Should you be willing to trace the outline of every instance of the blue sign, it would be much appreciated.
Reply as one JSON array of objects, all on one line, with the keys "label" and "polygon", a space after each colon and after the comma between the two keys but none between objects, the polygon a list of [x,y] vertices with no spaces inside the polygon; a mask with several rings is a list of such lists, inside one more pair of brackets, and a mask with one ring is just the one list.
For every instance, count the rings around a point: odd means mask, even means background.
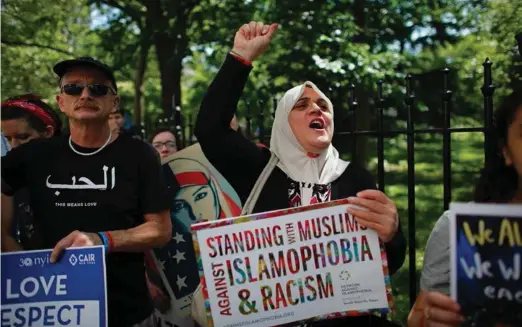
[{"label": "blue sign", "polygon": [[484,204],[452,205],[453,216],[452,227],[452,296],[460,305],[465,321],[461,326],[522,326],[522,268],[522,205],[498,205]]},{"label": "blue sign", "polygon": [[67,326],[90,327],[107,327],[107,304],[105,264],[105,259],[103,247],[95,247],[67,249],[57,263],[49,263],[51,250],[46,250],[6,253],[1,254],[1,327],[20,327]]}]

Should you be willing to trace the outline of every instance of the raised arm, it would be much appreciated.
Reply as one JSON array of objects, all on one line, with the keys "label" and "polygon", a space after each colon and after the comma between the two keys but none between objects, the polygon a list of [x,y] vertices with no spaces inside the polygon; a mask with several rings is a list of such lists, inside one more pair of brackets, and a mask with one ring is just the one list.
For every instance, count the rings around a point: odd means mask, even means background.
[{"label": "raised arm", "polygon": [[230,123],[236,111],[238,103],[252,67],[251,63],[265,51],[278,25],[265,25],[253,22],[242,26],[236,33],[233,50],[228,54],[226,59],[207,91],[203,99],[197,119],[195,129],[195,134],[206,157],[231,184],[242,197],[247,196],[249,186],[253,185],[264,166],[268,161],[267,149],[261,149],[230,127]]}]

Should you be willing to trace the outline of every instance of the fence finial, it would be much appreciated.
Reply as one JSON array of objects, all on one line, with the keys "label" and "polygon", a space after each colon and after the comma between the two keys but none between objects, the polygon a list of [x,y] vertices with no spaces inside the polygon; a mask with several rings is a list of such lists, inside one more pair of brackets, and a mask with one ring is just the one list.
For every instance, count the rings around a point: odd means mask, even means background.
[{"label": "fence finial", "polygon": [[252,121],[251,115],[250,104],[248,100],[245,100],[246,110],[246,134],[249,139],[250,139],[252,135],[251,132],[251,119]]},{"label": "fence finial", "polygon": [[[415,174],[414,165],[415,161],[414,156],[414,132],[413,113],[415,97],[413,89],[413,78],[410,73],[405,77],[406,83],[406,92],[404,100],[407,107],[407,151],[408,183],[408,239],[415,241]],[[410,280],[414,280],[417,278],[416,273],[416,245],[409,243],[409,263],[410,267],[409,276]],[[410,284],[410,307],[413,307],[414,302],[417,295],[416,284]]]},{"label": "fence finial", "polygon": [[517,40],[518,46],[518,52],[522,57],[522,32],[519,33],[518,32],[516,36],[515,34],[515,40]]},{"label": "fence finial", "polygon": [[350,83],[349,87],[348,85],[348,90],[351,92],[349,106],[352,111],[356,111],[358,104],[355,93],[355,85],[352,83]]},{"label": "fence finial", "polygon": [[485,132],[484,131],[485,140],[484,144],[485,148],[485,166],[489,168],[490,160],[494,154],[495,145],[491,133],[493,125],[493,94],[495,90],[492,80],[492,63],[487,57],[483,64],[484,70],[484,83],[481,89],[483,95],[484,101],[484,110]]},{"label": "fence finial", "polygon": [[443,80],[443,90],[441,96],[442,100],[445,102],[447,102],[451,100],[452,96],[452,92],[453,91],[449,90],[449,77],[450,69],[447,67],[446,67],[442,70],[444,75]]},{"label": "fence finial", "polygon": [[491,62],[489,58],[486,58],[486,59],[483,64],[484,70],[484,83],[481,89],[482,93],[483,93],[484,97],[492,96],[494,91],[495,87],[492,82],[492,70],[491,68],[493,63]]},{"label": "fence finial", "polygon": [[192,117],[192,113],[189,113],[187,118],[188,122],[188,137],[186,142],[188,146],[192,145],[193,139],[194,129],[194,125]]},{"label": "fence finial", "polygon": [[449,75],[450,71],[448,67],[446,67],[442,70],[443,74],[443,89],[440,95],[441,96],[443,113],[444,117],[442,134],[443,138],[443,193],[444,193],[443,198],[444,210],[448,210],[452,197],[451,187],[452,183],[451,176],[451,133],[450,129],[451,123],[451,104],[452,92],[449,88]]},{"label": "fence finial", "polygon": [[413,78],[411,74],[407,74],[406,79],[405,77],[406,83],[406,91],[405,98],[404,100],[407,105],[413,105],[415,98],[415,94],[413,88]]},{"label": "fence finial", "polygon": [[377,108],[378,128],[377,141],[378,155],[378,161],[377,165],[378,171],[378,185],[379,189],[383,192],[385,191],[384,178],[384,134],[383,136],[384,124],[383,122],[384,118],[384,103],[385,101],[383,97],[383,82],[380,78],[377,82],[378,90]]},{"label": "fence finial", "polygon": [[259,100],[258,103],[259,108],[258,121],[259,133],[258,138],[260,143],[264,143],[264,102],[263,100]]},{"label": "fence finial", "polygon": [[380,107],[384,102],[383,93],[383,81],[384,80],[380,79],[377,81],[378,89],[378,103]]}]

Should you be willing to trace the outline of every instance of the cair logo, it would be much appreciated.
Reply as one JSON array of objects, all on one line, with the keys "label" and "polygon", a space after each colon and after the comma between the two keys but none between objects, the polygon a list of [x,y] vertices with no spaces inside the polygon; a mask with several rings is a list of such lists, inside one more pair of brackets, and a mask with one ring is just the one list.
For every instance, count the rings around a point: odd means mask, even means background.
[{"label": "cair logo", "polygon": [[82,254],[74,255],[76,254],[71,254],[69,258],[69,263],[73,266],[77,265],[77,264],[81,265],[90,264],[95,264],[95,256],[92,252],[88,254]]}]

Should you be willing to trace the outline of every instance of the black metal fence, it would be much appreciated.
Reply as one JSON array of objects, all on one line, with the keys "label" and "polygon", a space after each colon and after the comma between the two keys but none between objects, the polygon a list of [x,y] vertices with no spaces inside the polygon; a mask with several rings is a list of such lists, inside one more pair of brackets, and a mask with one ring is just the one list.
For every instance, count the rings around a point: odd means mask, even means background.
[{"label": "black metal fence", "polygon": [[[440,98],[443,115],[443,126],[439,128],[424,128],[416,129],[413,117],[416,99],[413,76],[409,75],[405,78],[405,92],[403,97],[406,113],[406,129],[385,130],[383,126],[385,103],[383,95],[383,81],[379,80],[377,84],[378,93],[376,101],[377,109],[377,130],[358,130],[355,123],[356,119],[357,99],[355,98],[353,85],[349,106],[351,112],[350,119],[354,130],[336,132],[333,136],[340,135],[349,136],[352,143],[352,161],[356,161],[357,145],[357,139],[362,136],[376,138],[377,148],[377,175],[378,187],[381,191],[385,192],[384,145],[384,139],[404,135],[407,141],[407,192],[408,204],[407,211],[408,229],[407,233],[409,257],[409,295],[410,303],[412,307],[417,295],[416,244],[415,167],[415,136],[423,134],[438,134],[442,136],[443,182],[443,200],[444,210],[447,210],[452,199],[451,166],[451,135],[455,133],[464,133],[479,132],[484,134],[484,149],[486,166],[496,145],[492,143],[490,132],[493,122],[493,96],[495,88],[492,82],[492,62],[487,58],[483,64],[484,70],[484,78],[481,90],[483,97],[483,126],[464,128],[455,128],[450,126],[452,92],[448,87],[449,68],[444,68],[443,73],[442,90]],[[263,143],[269,136],[265,134],[266,127],[261,123],[252,133],[252,116],[245,117],[246,125],[243,132],[249,138]],[[178,125],[176,131],[181,147],[193,144],[193,120],[189,117],[187,127]],[[256,118],[257,122],[263,122],[265,113],[261,110]],[[273,99],[273,114],[277,105],[277,100]],[[188,138],[183,134],[187,129]]]}]

